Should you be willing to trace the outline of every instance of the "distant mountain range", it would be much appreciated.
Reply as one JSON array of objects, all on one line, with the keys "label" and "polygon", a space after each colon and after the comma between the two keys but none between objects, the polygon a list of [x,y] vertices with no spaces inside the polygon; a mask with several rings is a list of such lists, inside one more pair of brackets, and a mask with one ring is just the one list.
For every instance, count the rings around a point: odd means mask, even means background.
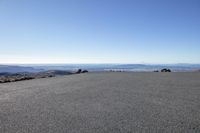
[{"label": "distant mountain range", "polygon": [[40,66],[36,66],[34,67],[38,69],[53,70],[76,70],[80,68],[81,69],[86,69],[90,71],[108,71],[112,70],[121,71],[151,71],[160,70],[164,68],[168,68],[175,72],[181,72],[196,71],[200,69],[200,64],[152,64],[154,65],[150,64],[67,64],[65,65],[52,65]]},{"label": "distant mountain range", "polygon": [[0,73],[16,73],[27,72],[31,72],[32,73],[44,71],[43,69],[37,69],[33,67],[28,67],[20,66],[6,65],[0,65]]},{"label": "distant mountain range", "polygon": [[112,68],[113,69],[119,69],[119,70],[121,69],[125,71],[151,71],[160,70],[164,68],[166,68],[170,69],[175,72],[183,72],[196,71],[200,69],[200,64],[160,64],[156,65],[142,64],[126,64],[124,65],[117,65]]},{"label": "distant mountain range", "polygon": [[63,65],[57,64],[53,64],[49,65],[0,65],[0,73],[15,73],[26,72],[33,73],[46,71],[53,70],[62,70],[75,71],[79,69],[85,69],[91,71],[89,72],[108,71],[112,70],[121,71],[151,71],[160,70],[164,68],[168,68],[175,72],[183,72],[196,71],[200,70],[200,64],[157,64],[151,65],[153,64],[61,64]]}]

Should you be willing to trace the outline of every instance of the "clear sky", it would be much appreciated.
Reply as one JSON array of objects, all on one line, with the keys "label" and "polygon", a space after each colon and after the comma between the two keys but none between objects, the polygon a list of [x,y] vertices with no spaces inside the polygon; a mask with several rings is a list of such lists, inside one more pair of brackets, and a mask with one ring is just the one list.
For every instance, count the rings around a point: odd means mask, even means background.
[{"label": "clear sky", "polygon": [[11,63],[87,63],[154,63],[158,64],[163,63],[200,63],[200,0],[0,0],[0,64]]}]

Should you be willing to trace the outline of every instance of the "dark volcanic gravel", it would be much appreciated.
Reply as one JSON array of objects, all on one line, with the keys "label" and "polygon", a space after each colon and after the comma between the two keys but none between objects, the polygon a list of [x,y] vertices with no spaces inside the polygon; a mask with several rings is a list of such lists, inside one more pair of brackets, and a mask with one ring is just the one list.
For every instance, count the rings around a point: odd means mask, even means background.
[{"label": "dark volcanic gravel", "polygon": [[0,133],[133,133],[137,132],[142,133],[200,133],[200,73],[124,73],[112,72],[110,73],[91,73],[42,79],[37,79],[12,83],[0,84]]}]

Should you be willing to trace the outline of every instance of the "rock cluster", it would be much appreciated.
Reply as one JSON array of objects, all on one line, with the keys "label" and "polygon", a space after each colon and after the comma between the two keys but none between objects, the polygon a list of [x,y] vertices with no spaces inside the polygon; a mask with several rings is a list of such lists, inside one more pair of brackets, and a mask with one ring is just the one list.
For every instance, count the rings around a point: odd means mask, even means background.
[{"label": "rock cluster", "polygon": [[171,70],[166,68],[165,68],[160,71],[162,72],[171,72]]},{"label": "rock cluster", "polygon": [[88,70],[83,70],[82,72],[82,69],[78,69],[76,73],[77,74],[84,73],[88,73]]}]

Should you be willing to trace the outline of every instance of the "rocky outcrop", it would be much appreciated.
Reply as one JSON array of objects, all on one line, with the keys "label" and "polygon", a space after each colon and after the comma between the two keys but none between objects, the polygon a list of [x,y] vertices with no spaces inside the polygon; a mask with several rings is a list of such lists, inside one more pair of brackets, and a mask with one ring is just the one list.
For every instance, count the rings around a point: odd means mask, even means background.
[{"label": "rocky outcrop", "polygon": [[165,68],[160,71],[162,72],[171,72],[171,70],[166,68]]},{"label": "rocky outcrop", "polygon": [[75,73],[77,74],[84,73],[88,73],[88,70],[77,69],[79,70]]},{"label": "rocky outcrop", "polygon": [[76,74],[80,74],[82,71],[82,69],[78,69],[76,73]]},{"label": "rocky outcrop", "polygon": [[88,70],[83,70],[82,73],[88,73]]}]

